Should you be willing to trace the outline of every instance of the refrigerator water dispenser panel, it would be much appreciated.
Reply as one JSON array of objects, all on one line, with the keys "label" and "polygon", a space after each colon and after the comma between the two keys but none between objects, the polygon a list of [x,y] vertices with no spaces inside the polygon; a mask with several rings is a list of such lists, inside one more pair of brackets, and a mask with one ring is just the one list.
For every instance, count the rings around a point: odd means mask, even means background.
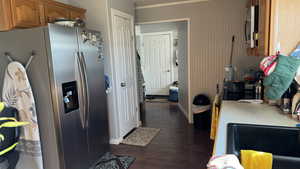
[{"label": "refrigerator water dispenser panel", "polygon": [[79,103],[78,96],[77,85],[76,81],[72,81],[74,82],[70,82],[64,83],[62,84],[63,96],[64,107],[65,113],[69,113],[75,110],[79,109]]}]

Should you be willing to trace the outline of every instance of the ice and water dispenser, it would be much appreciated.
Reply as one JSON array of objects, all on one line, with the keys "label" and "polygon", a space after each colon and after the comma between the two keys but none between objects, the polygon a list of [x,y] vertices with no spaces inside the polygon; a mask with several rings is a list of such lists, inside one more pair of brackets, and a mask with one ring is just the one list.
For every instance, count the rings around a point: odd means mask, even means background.
[{"label": "ice and water dispenser", "polygon": [[77,85],[76,81],[72,81],[74,82],[63,83],[62,86],[63,94],[63,98],[65,113],[68,113],[73,111],[79,109],[79,103],[78,94]]}]

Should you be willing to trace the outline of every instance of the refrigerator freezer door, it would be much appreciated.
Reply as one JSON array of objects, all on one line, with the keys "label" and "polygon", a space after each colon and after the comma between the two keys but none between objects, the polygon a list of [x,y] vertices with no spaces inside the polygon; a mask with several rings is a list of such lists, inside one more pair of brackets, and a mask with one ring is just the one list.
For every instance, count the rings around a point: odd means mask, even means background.
[{"label": "refrigerator freezer door", "polygon": [[[78,52],[77,33],[76,29],[55,25],[49,25],[49,36],[51,52],[50,61],[53,80],[52,85],[55,90],[52,93],[54,108],[58,123],[59,132],[60,149],[62,156],[60,157],[62,168],[67,169],[86,169],[89,167],[88,158],[87,133],[84,127],[84,122],[82,108],[83,103],[81,85],[83,83],[78,80],[78,67],[77,56]],[[64,88],[65,84],[72,83],[74,84],[76,81],[78,95],[79,109],[74,106],[74,110],[68,111],[65,110],[65,105],[68,100],[66,96],[74,94],[74,87],[70,88],[73,90],[68,91]]]},{"label": "refrigerator freezer door", "polygon": [[107,108],[107,98],[105,90],[104,63],[102,56],[101,46],[99,46],[101,42],[101,36],[99,32],[92,31],[80,29],[78,29],[78,35],[79,49],[81,56],[84,61],[85,72],[87,76],[88,96],[88,103],[89,103],[87,116],[86,127],[88,135],[88,147],[90,160],[91,164],[95,163],[105,152],[109,151],[108,121]]}]

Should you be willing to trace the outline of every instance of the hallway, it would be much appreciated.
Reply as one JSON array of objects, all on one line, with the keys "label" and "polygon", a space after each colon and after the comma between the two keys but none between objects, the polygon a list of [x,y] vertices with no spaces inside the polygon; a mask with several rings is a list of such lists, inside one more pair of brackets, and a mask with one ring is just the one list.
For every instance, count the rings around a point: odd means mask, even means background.
[{"label": "hallway", "polygon": [[141,147],[122,145],[112,145],[112,153],[119,155],[128,155],[136,157],[136,160],[133,164],[130,169],[205,169],[208,161],[211,155],[213,145],[209,138],[209,132],[195,130],[192,125],[189,125],[183,114],[176,105],[167,103],[146,103],[145,127],[161,128],[161,131],[147,147]]}]

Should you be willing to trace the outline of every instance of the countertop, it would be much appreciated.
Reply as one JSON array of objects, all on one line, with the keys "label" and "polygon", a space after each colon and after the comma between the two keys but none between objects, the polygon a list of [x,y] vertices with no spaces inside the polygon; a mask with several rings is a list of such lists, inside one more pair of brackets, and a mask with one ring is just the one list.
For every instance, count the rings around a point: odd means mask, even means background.
[{"label": "countertop", "polygon": [[216,155],[221,155],[226,154],[227,126],[228,123],[254,124],[259,125],[284,126],[287,127],[295,127],[299,122],[293,119],[289,116],[282,113],[282,112],[279,108],[265,104],[241,103],[236,102],[238,101],[223,101],[222,104],[220,113],[218,129],[216,138],[215,151]]}]

